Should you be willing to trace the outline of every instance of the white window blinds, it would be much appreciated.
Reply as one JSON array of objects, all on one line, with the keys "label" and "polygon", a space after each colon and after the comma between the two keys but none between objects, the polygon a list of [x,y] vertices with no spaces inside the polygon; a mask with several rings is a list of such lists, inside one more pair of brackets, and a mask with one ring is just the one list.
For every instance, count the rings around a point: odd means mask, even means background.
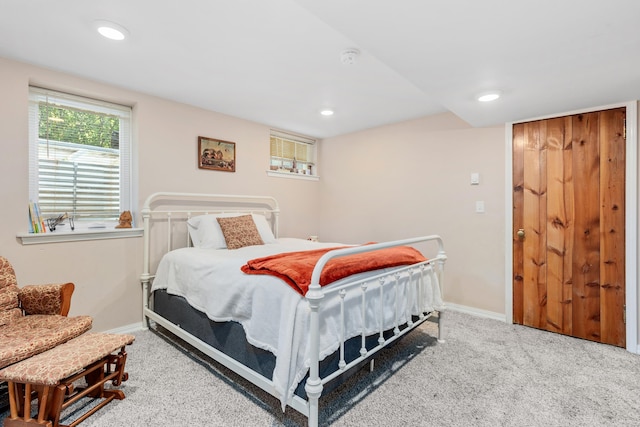
[{"label": "white window blinds", "polygon": [[31,201],[38,202],[42,215],[46,218],[66,213],[77,221],[117,221],[121,210],[131,210],[131,108],[31,86],[29,102],[30,178],[29,188]]}]

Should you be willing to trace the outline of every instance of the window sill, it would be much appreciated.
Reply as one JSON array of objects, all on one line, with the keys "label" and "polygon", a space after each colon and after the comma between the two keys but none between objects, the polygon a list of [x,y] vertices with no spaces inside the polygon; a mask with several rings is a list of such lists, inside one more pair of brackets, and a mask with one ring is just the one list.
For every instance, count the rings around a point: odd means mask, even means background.
[{"label": "window sill", "polygon": [[24,245],[78,241],[113,239],[139,237],[143,236],[143,228],[129,228],[127,229],[110,229],[90,230],[60,231],[41,233],[21,233],[16,236]]},{"label": "window sill", "polygon": [[298,174],[290,172],[282,172],[267,170],[266,172],[268,176],[275,177],[283,178],[296,179],[312,181],[319,181],[319,176],[314,175],[310,175]]}]

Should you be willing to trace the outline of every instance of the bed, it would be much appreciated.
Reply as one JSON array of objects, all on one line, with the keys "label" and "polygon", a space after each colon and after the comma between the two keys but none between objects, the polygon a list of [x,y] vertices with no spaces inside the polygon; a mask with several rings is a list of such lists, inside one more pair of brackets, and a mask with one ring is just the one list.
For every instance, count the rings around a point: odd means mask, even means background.
[{"label": "bed", "polygon": [[306,415],[309,426],[318,426],[318,400],[360,367],[372,361],[378,351],[392,344],[425,321],[438,319],[438,341],[442,341],[443,304],[442,299],[443,270],[446,259],[442,239],[435,235],[385,242],[364,242],[358,245],[278,237],[279,207],[277,200],[264,196],[176,193],[155,193],[146,199],[142,212],[144,235],[144,264],[141,279],[143,291],[143,323],[147,326],[160,326],[280,400],[283,411],[288,406]]}]

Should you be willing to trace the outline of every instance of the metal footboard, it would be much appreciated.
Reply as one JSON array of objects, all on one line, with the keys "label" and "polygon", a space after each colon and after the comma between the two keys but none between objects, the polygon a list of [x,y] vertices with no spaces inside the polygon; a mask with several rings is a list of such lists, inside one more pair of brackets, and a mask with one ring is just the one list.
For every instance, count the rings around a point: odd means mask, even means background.
[{"label": "metal footboard", "polygon": [[[308,399],[308,419],[310,427],[318,427],[319,399],[325,384],[349,369],[365,361],[373,355],[415,328],[432,316],[437,310],[439,314],[438,329],[438,340],[442,341],[442,307],[441,300],[434,306],[426,307],[425,292],[440,292],[440,284],[443,283],[444,265],[446,257],[442,240],[438,235],[428,236],[383,243],[353,247],[331,251],[321,257],[314,269],[309,290],[306,295],[311,310],[309,327],[310,351],[310,373],[305,386]],[[392,247],[415,244],[422,242],[433,242],[437,244],[437,255],[427,261],[381,273],[376,276],[343,284],[339,286],[320,287],[319,280],[323,269],[330,260],[335,258]],[[341,333],[339,370],[322,379],[319,375],[320,351],[320,332],[322,317],[322,300],[336,293],[340,299],[340,317]],[[360,295],[362,345],[359,356],[348,362],[344,360],[344,347],[347,337],[344,332],[347,327],[345,300],[351,292]],[[367,298],[377,291],[379,309],[376,327],[379,335],[378,345],[371,349],[366,349],[365,340],[373,328],[367,324],[367,310],[372,309]],[[385,324],[384,297],[387,292],[394,294],[393,321],[393,335],[388,338],[384,337]],[[433,274],[434,282],[429,289],[425,282],[428,274]],[[409,275],[407,280],[402,283],[400,277]],[[418,316],[415,322],[412,317],[413,313]]]}]

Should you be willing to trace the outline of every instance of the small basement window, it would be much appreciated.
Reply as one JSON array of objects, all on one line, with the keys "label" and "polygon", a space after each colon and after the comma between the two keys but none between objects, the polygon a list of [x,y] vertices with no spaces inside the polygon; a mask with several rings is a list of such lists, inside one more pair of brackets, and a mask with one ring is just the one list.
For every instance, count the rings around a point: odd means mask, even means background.
[{"label": "small basement window", "polygon": [[316,148],[316,140],[311,138],[272,130],[270,134],[270,172],[277,176],[304,177],[317,177]]}]

